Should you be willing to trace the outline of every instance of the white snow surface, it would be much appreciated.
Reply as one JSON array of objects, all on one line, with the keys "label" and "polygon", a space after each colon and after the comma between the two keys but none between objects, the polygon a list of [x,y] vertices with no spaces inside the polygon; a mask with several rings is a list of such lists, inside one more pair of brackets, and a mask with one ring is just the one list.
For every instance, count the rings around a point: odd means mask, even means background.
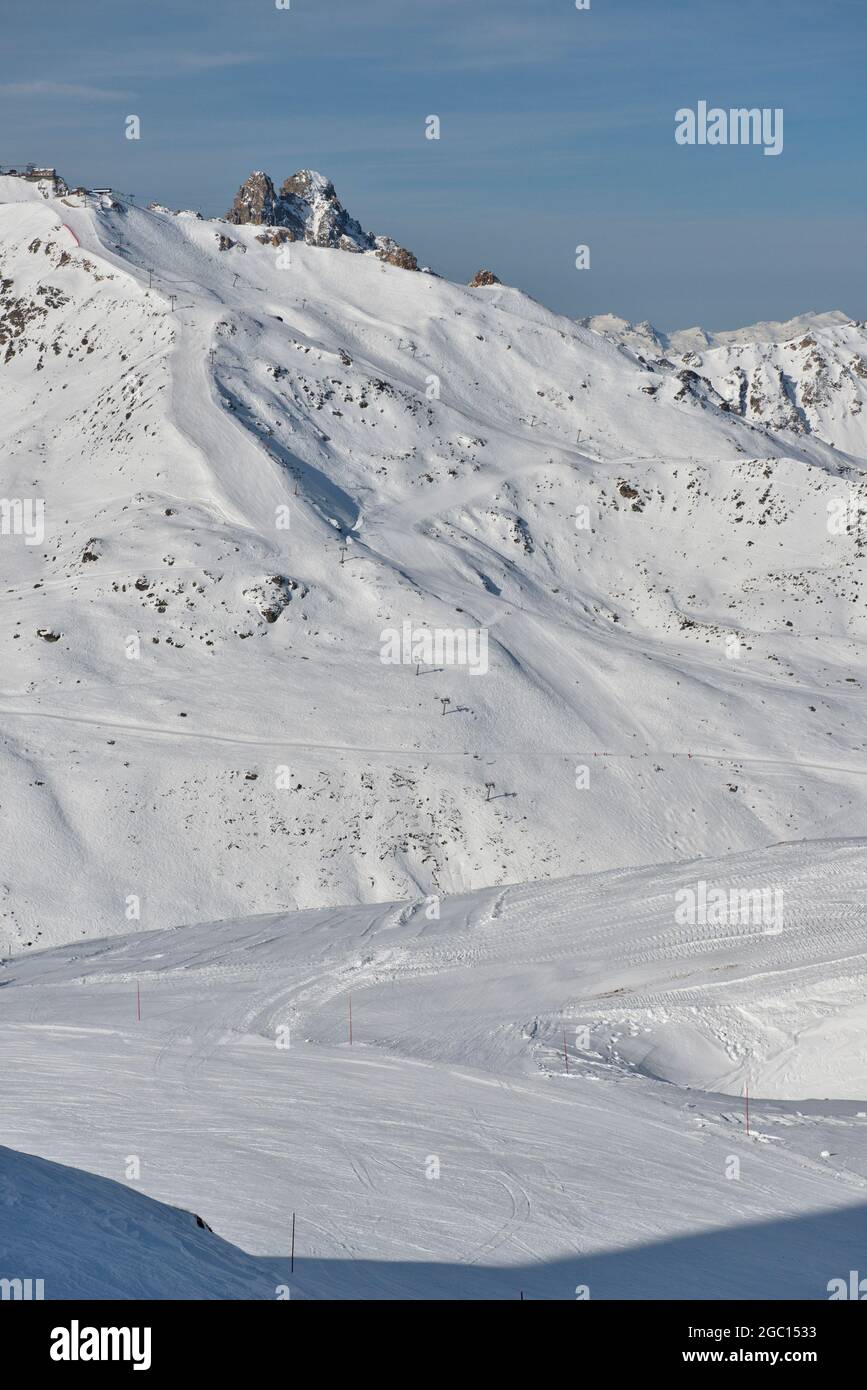
[{"label": "white snow surface", "polygon": [[[245,1281],[228,1297],[271,1297],[284,1278],[293,1210],[299,1225],[292,1297],[572,1298],[578,1284],[590,1284],[591,1297],[824,1298],[828,1281],[857,1267],[867,1218],[867,1112],[863,1100],[867,1075],[864,917],[867,841],[843,840],[819,846],[783,845],[745,856],[575,878],[445,899],[437,921],[425,901],[255,917],[60,947],[7,962],[0,997],[5,1142],[122,1182],[131,1155],[140,1159],[140,1178],[128,1186],[200,1215],[218,1236],[257,1259],[271,1291]],[[786,908],[781,933],[674,925],[674,895],[699,875],[720,888],[773,882]],[[127,1278],[121,1249],[118,1282]]]},{"label": "white snow surface", "polygon": [[[42,194],[20,178],[0,179],[0,496],[45,501],[45,543],[0,537],[0,714],[4,833],[0,933],[14,948],[265,911],[407,897],[753,849],[776,841],[857,833],[865,816],[863,529],[828,530],[828,506],[865,504],[863,416],[846,415],[844,451],[814,433],[771,429],[721,409],[715,387],[646,361],[505,286],[472,290],[335,249],[258,244],[257,229]],[[489,638],[489,673],[381,664],[381,633],[406,621],[431,629],[485,629]],[[830,337],[864,332],[834,323]]]},{"label": "white snow surface", "polygon": [[[281,1274],[288,1276],[288,1262],[257,1262],[208,1231],[194,1214],[169,1208],[121,1184],[0,1146],[0,1279],[11,1281],[10,1297],[55,1300],[128,1299],[215,1300],[276,1297]],[[19,1292],[13,1283],[20,1280],[23,1284]]]},{"label": "white snow surface", "polygon": [[580,325],[623,348],[652,370],[661,367],[696,373],[698,396],[770,430],[814,435],[863,460],[865,431],[863,414],[867,395],[867,335],[864,322],[851,319],[840,311],[804,314],[782,323],[762,322],[747,328],[710,334],[698,327],[665,335],[646,321],[635,325],[612,314],[581,318]]},{"label": "white snow surface", "polygon": [[[45,537],[32,545],[5,522],[0,542],[0,822],[0,1034],[4,1057],[0,1277],[45,1278],[48,1296],[271,1298],[285,1278],[292,1212],[300,1234],[292,1297],[569,1298],[585,1283],[595,1297],[826,1297],[827,1281],[859,1267],[866,1219],[865,810],[863,523],[832,529],[828,510],[865,508],[865,327],[837,314],[676,341],[612,318],[575,325],[505,285],[473,290],[342,250],[256,242],[257,229],[78,196],[0,177],[0,499],[45,502]],[[382,665],[382,633],[401,624],[488,632],[490,671]],[[678,894],[703,888],[778,896],[780,923],[678,917]]]}]

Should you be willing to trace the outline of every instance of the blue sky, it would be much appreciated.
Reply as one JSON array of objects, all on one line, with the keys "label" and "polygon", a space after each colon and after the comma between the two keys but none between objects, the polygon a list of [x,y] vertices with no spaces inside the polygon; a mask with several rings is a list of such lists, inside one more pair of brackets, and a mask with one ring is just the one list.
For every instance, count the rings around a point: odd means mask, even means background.
[{"label": "blue sky", "polygon": [[[837,308],[867,318],[865,150],[867,126],[867,0],[592,0],[589,11],[576,11],[574,0],[291,0],[290,10],[278,10],[273,0],[44,0],[4,9],[0,55],[0,163],[53,162],[71,182],[107,183],[138,196],[221,215],[249,170],[265,168],[277,182],[303,166],[331,176],[344,203],[371,230],[389,233],[446,276],[464,281],[484,265],[557,310],[576,315],[609,311],[673,328],[700,322],[713,330],[813,309]],[[703,99],[718,107],[783,107],[785,145],[777,159],[754,147],[681,147],[674,142],[675,110]],[[424,139],[425,117],[441,117],[441,141]],[[591,246],[591,269],[575,270],[575,246]],[[129,113],[141,118],[140,141],[123,136]]]}]

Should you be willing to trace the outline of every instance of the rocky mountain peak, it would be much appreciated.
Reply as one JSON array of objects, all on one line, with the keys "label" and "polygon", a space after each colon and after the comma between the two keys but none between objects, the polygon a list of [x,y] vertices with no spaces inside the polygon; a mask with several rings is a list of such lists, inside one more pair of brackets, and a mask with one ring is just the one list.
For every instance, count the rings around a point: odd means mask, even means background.
[{"label": "rocky mountain peak", "polygon": [[278,206],[278,200],[273,182],[267,174],[261,171],[254,171],[242,184],[225,219],[237,225],[250,223],[254,224],[275,225]]},{"label": "rocky mountain peak", "polygon": [[338,201],[333,182],[317,171],[305,169],[284,180],[280,190],[280,196],[284,199],[295,197],[312,205],[316,199],[322,199],[334,202]]},{"label": "rocky mountain peak", "polygon": [[270,177],[263,172],[253,172],[241,187],[225,220],[238,224],[247,223],[289,229],[294,239],[313,245],[359,253],[373,251],[392,264],[408,269],[418,269],[415,257],[391,239],[365,231],[340,202],[332,181],[318,171],[303,169],[284,180],[278,194]]}]

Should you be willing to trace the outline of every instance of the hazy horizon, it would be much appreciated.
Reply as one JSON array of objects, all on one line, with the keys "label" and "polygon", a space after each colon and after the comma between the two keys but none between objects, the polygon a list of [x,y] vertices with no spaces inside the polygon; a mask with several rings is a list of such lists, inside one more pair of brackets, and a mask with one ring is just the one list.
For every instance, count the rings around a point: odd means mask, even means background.
[{"label": "hazy horizon", "polygon": [[[727,4],[709,44],[707,10],[680,0],[653,5],[592,0],[585,11],[569,0],[444,1],[411,9],[397,0],[293,0],[288,10],[268,0],[242,11],[228,0],[208,4],[93,0],[84,13],[50,0],[47,5],[7,15],[0,72],[1,163],[52,162],[69,181],[104,182],[138,197],[221,217],[250,171],[264,168],[278,182],[301,167],[317,168],[333,179],[342,202],[368,229],[388,233],[448,278],[465,281],[483,265],[559,312],[575,316],[609,312],[671,330],[698,324],[715,331],[832,308],[867,317],[861,257],[865,225],[864,181],[852,177],[867,105],[863,85],[867,15],[857,0],[833,0],[819,8],[800,0],[768,0],[759,13],[744,0]],[[683,147],[675,143],[675,111],[701,101],[721,107],[778,108],[785,112],[785,145],[777,159],[754,147]],[[439,141],[425,138],[425,121],[434,114],[442,121]],[[590,270],[575,269],[576,246],[590,246]],[[125,138],[130,114],[141,121],[140,140]]]}]

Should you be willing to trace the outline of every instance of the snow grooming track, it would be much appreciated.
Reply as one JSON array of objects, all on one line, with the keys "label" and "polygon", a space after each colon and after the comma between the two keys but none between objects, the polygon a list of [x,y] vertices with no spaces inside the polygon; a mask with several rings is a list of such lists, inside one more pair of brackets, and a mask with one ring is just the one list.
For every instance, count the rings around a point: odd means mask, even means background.
[{"label": "snow grooming track", "polygon": [[[5,333],[0,493],[45,497],[46,546],[2,545],[0,777],[14,811],[3,852],[0,1033],[5,1065],[4,1139],[78,1171],[59,1175],[0,1153],[13,1215],[20,1193],[75,1225],[55,1261],[42,1223],[32,1253],[59,1282],[95,1259],[145,1296],[210,1286],[222,1297],[271,1297],[284,1278],[292,1212],[302,1233],[292,1297],[569,1298],[586,1281],[595,1297],[825,1297],[828,1278],[860,1265],[867,1179],[866,841],[842,838],[867,815],[863,560],[855,537],[828,529],[829,506],[864,494],[866,328],[833,313],[708,339],[694,380],[716,382],[700,399],[684,389],[682,347],[624,325],[579,326],[505,286],[482,292],[321,246],[293,245],[291,275],[256,230],[107,200],[82,208],[0,176],[0,243]],[[482,680],[450,665],[383,665],[383,632],[404,624],[486,630],[491,663]],[[678,891],[698,884],[783,893],[784,928],[775,936],[753,922],[684,925],[674,916]],[[772,427],[723,406],[727,375],[742,357],[769,382],[782,363],[794,401],[747,401]],[[186,1239],[194,1210],[231,1246]],[[168,1267],[148,1258],[138,1285],[134,1254],[166,1242]],[[122,910],[134,891],[142,917],[135,933]],[[754,1106],[750,1134],[740,1107],[746,1084]]]},{"label": "snow grooming track", "polygon": [[[590,1282],[594,1296],[647,1297],[647,1279],[658,1297],[752,1297],[783,1296],[821,1297],[834,1270],[855,1267],[867,1182],[867,1125],[860,1117],[867,1059],[849,1049],[850,1072],[836,1069],[839,1099],[809,1102],[811,1020],[822,1009],[821,1048],[854,1027],[863,1004],[863,975],[831,968],[842,919],[856,935],[867,876],[867,841],[785,847],[701,864],[713,884],[774,881],[806,930],[734,943],[761,956],[761,990],[754,971],[719,984],[717,968],[732,942],[695,932],[690,956],[669,957],[672,903],[689,870],[677,865],[441,898],[439,919],[428,920],[420,902],[273,915],[128,936],[25,956],[1,993],[0,1037],[7,1062],[6,1133],[11,1144],[122,1182],[125,1154],[142,1158],[141,1191],[199,1214],[221,1237],[259,1258],[285,1259],[289,1215],[296,1210],[302,1234],[292,1296],[385,1298],[572,1297],[576,1283]],[[715,1034],[735,1024],[755,1106],[753,1135],[743,1131],[740,1075]],[[691,972],[689,1004],[663,982],[674,968]],[[694,1089],[648,1075],[651,1051]],[[659,944],[655,960],[636,963],[630,957],[646,936]],[[764,1226],[781,1256],[772,1268],[759,1252]],[[725,1164],[732,1153],[741,1160],[741,1182],[726,1182]],[[573,1025],[590,1026],[591,1048],[576,1047]],[[714,1092],[727,1068],[734,1101]],[[352,989],[354,1042],[348,1043],[346,1003]],[[570,1073],[561,1066],[563,1025],[567,1028]],[[280,1025],[290,1022],[289,1047],[279,1045]],[[819,1153],[843,1149],[843,1157],[830,1165]],[[646,1200],[634,1200],[636,1171]]]}]

